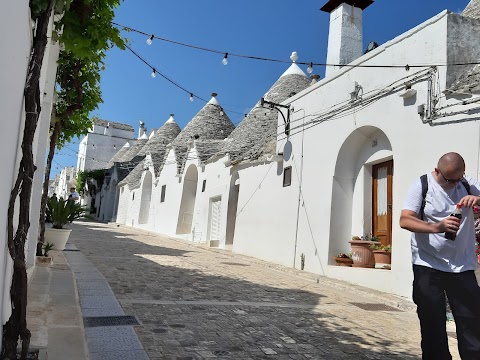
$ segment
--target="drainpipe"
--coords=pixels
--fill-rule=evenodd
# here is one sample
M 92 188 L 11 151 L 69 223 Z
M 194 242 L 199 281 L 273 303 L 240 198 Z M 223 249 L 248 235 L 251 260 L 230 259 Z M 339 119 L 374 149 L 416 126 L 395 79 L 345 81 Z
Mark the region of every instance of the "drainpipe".
M 295 235 L 294 251 L 293 264 L 294 269 L 296 265 L 296 258 L 298 238 L 299 217 L 300 209 L 300 205 L 302 201 L 302 193 L 303 175 L 303 171 L 304 149 L 304 132 L 305 110 L 301 109 L 297 111 L 303 111 L 302 124 L 302 130 L 301 153 L 301 158 L 299 180 L 299 188 L 297 208 L 296 224 Z

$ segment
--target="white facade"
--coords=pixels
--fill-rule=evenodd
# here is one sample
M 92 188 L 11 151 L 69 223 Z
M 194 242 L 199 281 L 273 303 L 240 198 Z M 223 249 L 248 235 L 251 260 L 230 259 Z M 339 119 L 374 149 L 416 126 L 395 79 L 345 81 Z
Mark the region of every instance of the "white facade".
M 23 94 L 26 78 L 27 69 L 32 43 L 32 22 L 30 16 L 29 2 L 25 0 L 4 3 L 0 16 L 0 44 L 8 56 L 0 56 L 0 77 L 2 81 L 0 88 L 0 106 L 5 122 L 8 118 L 8 130 L 0 133 L 0 145 L 2 154 L 3 184 L 0 194 L 0 201 L 6 205 L 1 208 L 0 225 L 4 234 L 1 238 L 1 245 L 4 250 L 0 259 L 0 297 L 1 319 L 3 325 L 9 318 L 11 311 L 9 296 L 12 272 L 12 262 L 6 246 L 7 236 L 7 206 L 12 188 L 17 176 L 19 163 L 22 156 L 20 145 L 23 138 L 23 126 L 25 119 Z M 30 227 L 26 247 L 26 259 L 29 274 L 35 265 L 35 252 L 37 240 L 39 212 L 44 172 L 44 166 L 56 70 L 56 61 L 58 57 L 58 44 L 49 41 L 43 61 L 40 82 L 40 92 L 42 108 L 33 145 L 35 163 L 37 167 L 33 181 L 30 214 Z M 16 227 L 18 213 L 13 219 Z M 51 31 L 51 21 L 49 31 Z
M 134 131 L 132 127 L 128 125 L 121 124 L 95 119 L 93 127 L 89 131 L 87 135 L 80 141 L 77 164 L 77 170 L 80 171 L 101 169 L 105 168 L 109 161 L 129 140 L 134 139 Z
M 58 175 L 58 183 L 57 183 L 54 191 L 58 198 L 63 197 L 61 198 L 67 199 L 70 193 L 70 188 L 76 186 L 76 177 L 77 173 L 75 167 L 64 167 Z
M 283 169 L 292 166 L 292 184 L 288 187 L 282 187 L 283 173 L 268 165 L 240 170 L 240 191 L 236 227 L 233 251 L 299 268 L 301 255 L 305 255 L 305 270 L 404 296 L 410 296 L 412 278 L 409 233 L 399 227 L 398 222 L 404 199 L 411 183 L 422 174 L 433 170 L 439 157 L 448 151 L 457 151 L 465 157 L 468 174 L 478 177 L 479 165 L 479 125 L 476 117 L 463 114 L 426 123 L 428 119 L 420 117 L 418 106 L 431 104 L 429 92 L 429 77 L 434 85 L 439 81 L 440 89 L 434 89 L 432 93 L 440 98 L 446 86 L 447 68 L 439 67 L 436 72 L 420 78 L 430 70 L 427 66 L 423 69 L 355 68 L 343 69 L 336 75 L 323 80 L 296 96 L 291 103 L 295 110 L 292 116 L 292 135 L 287 139 L 282 133 L 278 140 L 278 151 L 284 154 L 284 160 L 278 165 Z M 352 64 L 391 64 L 393 58 L 397 64 L 446 64 L 452 47 L 468 38 L 479 29 L 479 23 L 464 20 L 461 16 L 444 12 L 434 18 L 357 60 Z M 392 214 L 392 271 L 334 266 L 333 258 L 337 252 L 350 252 L 349 240 L 353 236 L 372 232 L 372 166 L 393 159 Z M 398 95 L 405 94 L 406 84 L 418 92 L 407 99 Z M 356 102 L 350 103 L 352 93 L 359 85 L 362 89 Z M 441 99 L 440 105 L 461 103 L 457 98 Z M 480 50 L 480 43 L 471 43 L 471 54 Z M 382 89 L 391 89 L 394 82 L 400 85 L 395 91 L 381 93 Z M 449 110 L 466 109 L 460 105 Z
M 177 176 L 177 161 L 174 149 L 170 150 L 160 175 L 156 178 L 151 167 L 144 172 L 141 184 L 136 188 L 121 187 L 117 221 L 128 225 L 204 243 L 281 264 L 403 296 L 410 297 L 412 277 L 409 233 L 399 228 L 398 221 L 408 188 L 415 179 L 434 168 L 439 157 L 453 150 L 465 157 L 468 175 L 479 177 L 480 142 L 479 107 L 475 103 L 476 97 L 463 94 L 444 94 L 468 67 L 463 66 L 440 66 L 434 69 L 430 65 L 473 61 L 480 57 L 479 22 L 445 11 L 415 28 L 355 60 L 351 65 L 404 65 L 391 68 L 345 67 L 289 99 L 291 107 L 291 129 L 288 138 L 283 132 L 283 121 L 280 117 L 276 154 L 266 160 L 242 163 L 232 166 L 227 155 L 207 164 L 200 164 L 195 142 L 191 143 L 183 173 Z M 350 237 L 374 232 L 374 220 L 384 215 L 374 211 L 373 197 L 379 205 L 392 216 L 388 224 L 389 240 L 393 246 L 391 270 L 340 267 L 334 265 L 333 257 L 339 252 L 350 252 Z M 391 184 L 380 172 L 392 163 Z M 291 171 L 291 182 L 285 184 L 285 171 Z M 373 189 L 373 184 L 377 183 L 385 193 Z M 406 67 L 407 64 L 425 64 L 423 67 Z

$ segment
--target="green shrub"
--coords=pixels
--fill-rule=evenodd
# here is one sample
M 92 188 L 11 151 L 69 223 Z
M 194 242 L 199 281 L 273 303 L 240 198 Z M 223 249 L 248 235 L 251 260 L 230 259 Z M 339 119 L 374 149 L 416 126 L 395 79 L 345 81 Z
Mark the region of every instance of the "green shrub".
M 55 197 L 50 197 L 47 202 L 46 215 L 50 220 L 51 218 L 53 224 L 52 227 L 56 229 L 63 229 L 63 226 L 76 220 L 80 218 L 84 215 L 85 209 L 81 205 L 70 200 L 65 200 L 62 198 L 58 199 Z

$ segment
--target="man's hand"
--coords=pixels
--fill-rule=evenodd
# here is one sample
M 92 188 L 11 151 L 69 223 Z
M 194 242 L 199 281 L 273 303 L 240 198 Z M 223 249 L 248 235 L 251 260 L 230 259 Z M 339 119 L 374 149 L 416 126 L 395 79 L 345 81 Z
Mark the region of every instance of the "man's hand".
M 462 207 L 472 208 L 475 205 L 480 205 L 480 197 L 472 195 L 468 195 L 464 197 L 463 197 L 458 204 L 462 205 Z
M 461 219 L 459 219 L 453 216 L 448 216 L 448 217 L 444 219 L 436 224 L 439 231 L 437 232 L 444 232 L 455 233 L 458 231 L 461 221 Z

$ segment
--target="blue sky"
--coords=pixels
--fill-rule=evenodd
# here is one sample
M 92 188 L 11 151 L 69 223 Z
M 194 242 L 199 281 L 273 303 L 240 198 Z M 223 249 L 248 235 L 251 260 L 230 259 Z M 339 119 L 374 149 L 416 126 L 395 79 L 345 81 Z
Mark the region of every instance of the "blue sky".
M 168 39 L 225 52 L 279 59 L 288 61 L 292 51 L 298 51 L 299 61 L 322 63 L 326 61 L 329 15 L 319 10 L 326 1 L 260 0 L 229 1 L 211 0 L 206 1 L 190 0 L 164 1 L 152 0 L 125 0 L 117 10 L 115 21 L 123 25 Z M 133 32 L 122 32 L 123 36 L 129 39 L 131 48 L 157 69 L 191 92 L 209 101 L 211 92 L 218 92 L 218 100 L 234 123 L 238 124 L 244 116 L 287 68 L 288 64 L 245 59 L 230 56 L 228 65 L 222 65 L 223 55 L 205 52 L 155 40 L 149 47 L 146 43 L 147 37 Z M 103 102 L 92 114 L 102 119 L 133 125 L 137 135 L 139 120 L 143 120 L 149 130 L 160 127 L 168 118 L 170 113 L 174 113 L 177 122 L 182 129 L 206 103 L 198 99 L 193 102 L 189 102 L 189 95 L 160 77 L 152 78 L 150 69 L 130 52 L 113 49 L 107 54 L 106 69 L 102 74 L 101 86 Z M 460 13 L 470 0 L 377 0 L 363 13 L 364 39 L 364 49 L 370 40 L 381 44 L 401 34 L 446 9 Z M 52 167 L 51 178 L 65 166 L 76 166 L 78 143 L 78 138 L 56 153 Z M 314 73 L 324 76 L 324 68 L 314 67 Z

